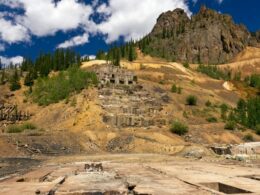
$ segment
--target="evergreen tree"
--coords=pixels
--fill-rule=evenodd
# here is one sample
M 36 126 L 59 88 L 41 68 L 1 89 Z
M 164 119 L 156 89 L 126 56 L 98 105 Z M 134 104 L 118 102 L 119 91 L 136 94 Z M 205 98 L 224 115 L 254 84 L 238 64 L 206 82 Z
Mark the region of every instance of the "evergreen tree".
M 1 73 L 1 78 L 0 83 L 1 85 L 5 84 L 5 82 L 6 78 L 4 77 L 6 77 L 5 74 L 5 69 L 3 69 Z
M 236 115 L 237 113 L 238 122 L 239 122 L 244 125 L 246 125 L 247 121 L 247 117 L 246 113 L 247 105 L 246 101 L 242 99 L 240 99 L 237 104 Z
M 10 81 L 10 90 L 13 91 L 19 90 L 21 88 L 19 75 L 17 69 L 16 67 L 13 75 Z
M 34 70 L 30 70 L 29 74 L 28 72 L 27 74 L 24 81 L 24 85 L 29 86 L 29 87 L 33 85 L 34 83 L 33 72 L 32 71 Z
M 0 70 L 4 69 L 3 68 L 2 62 L 1 61 L 1 57 L 0 60 Z
M 134 53 L 134 48 L 132 43 L 130 43 L 129 51 L 128 60 L 129 61 L 131 62 L 134 61 L 135 58 Z

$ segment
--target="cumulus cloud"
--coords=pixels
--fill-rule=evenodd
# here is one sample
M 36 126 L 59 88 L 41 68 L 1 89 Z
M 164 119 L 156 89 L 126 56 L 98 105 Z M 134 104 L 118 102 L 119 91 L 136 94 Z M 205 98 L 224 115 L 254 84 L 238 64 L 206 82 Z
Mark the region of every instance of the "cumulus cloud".
M 30 38 L 28 31 L 25 27 L 19 24 L 16 24 L 10 21 L 3 19 L 5 18 L 0 18 L 0 27 L 1 25 L 0 32 L 0 39 L 8 43 L 13 43 L 23 41 L 28 41 Z
M 128 42 L 131 39 L 138 39 L 151 31 L 156 22 L 157 17 L 163 12 L 177 8 L 183 8 L 189 15 L 191 14 L 185 0 L 141 0 L 109 0 L 109 5 L 103 4 L 96 10 L 101 14 L 108 15 L 105 21 L 98 25 L 98 30 L 102 33 L 107 35 L 106 42 L 112 42 L 116 40 L 122 35 Z
M 62 0 L 55 4 L 52 0 L 20 0 L 24 6 L 25 14 L 16 19 L 30 30 L 32 34 L 39 36 L 54 35 L 58 31 L 66 31 L 78 28 L 80 25 L 84 24 L 88 21 L 91 14 L 92 14 L 92 10 L 91 6 L 87 5 L 76 0 Z
M 74 37 L 69 40 L 65 41 L 65 42 L 58 45 L 57 48 L 64 48 L 73 47 L 75 46 L 82 45 L 88 42 L 89 38 L 89 35 L 86 33 L 82 34 L 84 35 L 76 36 Z
M 18 63 L 18 65 L 22 63 L 23 59 L 23 57 L 21 56 L 17 56 L 9 58 L 2 56 L 0 56 L 1 62 L 1 63 L 5 65 L 9 65 L 10 63 L 14 63 L 12 64 L 17 65 Z

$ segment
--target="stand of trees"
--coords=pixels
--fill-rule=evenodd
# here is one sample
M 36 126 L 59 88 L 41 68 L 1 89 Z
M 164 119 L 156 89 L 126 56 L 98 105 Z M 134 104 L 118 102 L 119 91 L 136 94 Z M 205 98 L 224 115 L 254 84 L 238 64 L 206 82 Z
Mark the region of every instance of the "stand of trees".
M 129 61 L 133 61 L 135 60 L 137 56 L 135 48 L 135 43 L 132 41 L 125 44 L 119 46 L 115 45 L 110 48 L 106 54 L 103 50 L 98 51 L 96 55 L 96 58 L 100 60 L 104 60 L 111 61 L 113 65 L 120 66 L 120 62 L 122 58 L 125 59 L 127 59 Z
M 237 104 L 237 108 L 235 110 L 235 117 L 236 121 L 245 126 L 254 129 L 256 129 L 257 126 L 260 125 L 260 97 L 258 96 L 250 98 L 247 100 L 240 99 Z
M 28 59 L 28 58 L 24 60 L 21 66 L 21 70 L 30 72 L 31 75 L 38 76 L 38 75 L 42 77 L 47 76 L 52 70 L 57 71 L 64 70 L 74 65 L 80 66 L 81 62 L 81 58 L 80 54 L 77 53 L 72 50 L 68 49 L 66 50 L 62 49 L 58 49 L 52 54 L 49 53 L 45 54 L 40 54 L 33 63 L 32 59 Z

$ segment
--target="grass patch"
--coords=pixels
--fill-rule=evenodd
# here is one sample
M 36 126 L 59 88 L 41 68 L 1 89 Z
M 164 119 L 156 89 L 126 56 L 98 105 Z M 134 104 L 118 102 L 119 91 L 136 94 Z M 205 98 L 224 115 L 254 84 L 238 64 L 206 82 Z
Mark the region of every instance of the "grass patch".
M 183 123 L 178 121 L 174 121 L 172 124 L 170 131 L 173 133 L 181 136 L 182 135 L 186 135 L 184 134 L 188 133 L 188 127 L 187 125 Z
M 226 130 L 235 130 L 236 126 L 236 122 L 232 121 L 227 121 L 224 127 Z
M 211 123 L 215 123 L 218 122 L 216 117 L 208 117 L 206 120 Z
M 20 133 L 24 131 L 23 127 L 22 129 L 21 126 L 17 125 L 11 125 L 7 127 L 7 132 L 10 133 Z
M 25 123 L 21 125 L 11 125 L 7 127 L 7 132 L 10 133 L 21 133 L 26 130 L 33 130 L 37 129 L 37 126 L 32 123 L 26 122 L 28 123 Z
M 230 70 L 223 71 L 219 69 L 216 65 L 204 65 L 200 64 L 197 69 L 197 71 L 207 75 L 212 78 L 220 80 L 220 79 L 229 80 L 231 79 L 231 74 Z

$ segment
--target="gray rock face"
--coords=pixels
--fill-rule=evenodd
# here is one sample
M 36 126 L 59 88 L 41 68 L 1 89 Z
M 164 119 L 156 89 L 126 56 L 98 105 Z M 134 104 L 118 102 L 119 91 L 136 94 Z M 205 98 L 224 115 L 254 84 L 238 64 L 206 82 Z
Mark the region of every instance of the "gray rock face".
M 178 9 L 161 14 L 157 20 L 157 23 L 152 31 L 147 37 L 149 37 L 148 53 L 154 55 L 167 58 L 171 60 L 173 59 L 185 62 L 186 61 L 193 63 L 201 63 L 218 64 L 226 62 L 232 59 L 237 54 L 242 51 L 245 47 L 249 45 L 252 40 L 251 34 L 248 31 L 245 26 L 235 24 L 230 16 L 221 14 L 213 10 L 202 7 L 198 14 L 194 15 L 190 19 L 182 9 Z

